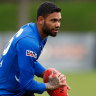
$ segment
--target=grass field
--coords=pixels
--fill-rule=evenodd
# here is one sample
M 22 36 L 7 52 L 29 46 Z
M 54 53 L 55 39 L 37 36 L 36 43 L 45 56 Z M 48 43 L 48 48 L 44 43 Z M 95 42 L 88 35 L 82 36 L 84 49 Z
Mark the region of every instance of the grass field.
M 69 96 L 96 96 L 96 71 L 93 72 L 89 72 L 85 73 L 86 72 L 82 73 L 74 73 L 69 74 L 67 73 L 66 75 L 67 77 L 67 81 L 71 88 L 71 89 L 70 93 L 68 90 Z M 34 94 L 37 96 L 50 96 L 46 93 L 48 92 L 44 92 L 44 93 L 40 95 L 41 94 Z M 42 82 L 42 79 L 38 78 L 40 79 L 36 78 L 34 79 L 40 82 Z
M 96 1 L 95 3 L 81 2 L 56 2 L 56 4 L 60 7 L 62 11 L 61 10 L 62 15 L 61 26 L 61 30 L 70 31 L 87 31 L 91 30 L 89 31 L 94 31 L 96 30 L 96 26 L 94 25 L 96 25 L 96 21 L 95 16 L 96 18 L 96 11 L 95 13 L 96 7 Z M 30 9 L 31 16 L 30 20 L 34 22 L 36 19 L 36 11 L 40 3 L 35 2 L 29 5 L 32 7 L 30 8 L 31 10 Z
M 65 2 L 61 1 L 63 2 L 56 1 L 58 2 L 54 2 L 62 9 L 62 14 L 61 29 L 59 30 L 68 31 L 81 31 L 79 32 L 88 31 L 96 31 L 96 2 Z M 7 31 L 16 30 L 16 31 L 18 30 L 17 25 L 18 27 L 18 22 L 19 4 L 17 3 L 0 3 L 0 31 Z M 29 16 L 30 15 L 28 19 L 29 19 L 29 22 L 35 22 L 36 20 L 37 9 L 41 2 L 38 2 L 34 0 L 35 2 L 30 3 L 29 8 L 30 12 Z
M 7 31 L 16 30 L 16 29 L 18 25 L 18 5 L 14 3 L 0 3 L 0 31 Z

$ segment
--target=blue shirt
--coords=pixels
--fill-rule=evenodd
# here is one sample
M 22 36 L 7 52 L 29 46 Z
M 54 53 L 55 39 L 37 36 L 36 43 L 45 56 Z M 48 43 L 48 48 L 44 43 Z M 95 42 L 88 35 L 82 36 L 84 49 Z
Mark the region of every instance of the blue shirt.
M 38 59 L 45 44 L 47 40 L 47 38 L 43 39 L 41 39 L 41 37 L 35 24 L 36 23 L 30 23 L 25 25 L 12 37 L 7 46 L 3 52 L 0 62 L 0 95 L 5 96 L 5 95 L 10 96 L 21 96 L 26 90 L 30 91 L 34 93 L 43 93 L 46 89 L 45 83 L 40 83 L 35 81 L 34 79 L 34 75 L 38 76 L 46 69 L 36 60 Z

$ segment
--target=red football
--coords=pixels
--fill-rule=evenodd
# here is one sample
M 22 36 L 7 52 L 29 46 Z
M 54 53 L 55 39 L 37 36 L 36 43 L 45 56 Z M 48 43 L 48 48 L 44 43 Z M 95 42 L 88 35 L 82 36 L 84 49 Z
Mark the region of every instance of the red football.
M 67 96 L 67 86 L 62 86 L 57 89 L 53 90 L 49 90 L 47 91 L 50 96 Z M 52 71 L 53 71 L 53 77 L 58 73 L 59 73 L 56 69 L 52 68 L 50 68 L 46 70 L 44 74 L 44 78 L 43 78 L 45 83 L 47 83 L 48 82 L 48 78 Z M 64 82 L 66 82 L 65 80 Z

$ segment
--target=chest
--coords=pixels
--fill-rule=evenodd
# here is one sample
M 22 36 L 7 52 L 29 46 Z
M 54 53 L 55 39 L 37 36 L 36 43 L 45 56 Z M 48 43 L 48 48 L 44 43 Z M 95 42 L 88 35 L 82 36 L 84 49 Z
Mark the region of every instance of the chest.
M 38 59 L 43 50 L 44 46 L 44 42 L 43 41 L 39 43 L 38 46 L 38 52 L 37 59 Z

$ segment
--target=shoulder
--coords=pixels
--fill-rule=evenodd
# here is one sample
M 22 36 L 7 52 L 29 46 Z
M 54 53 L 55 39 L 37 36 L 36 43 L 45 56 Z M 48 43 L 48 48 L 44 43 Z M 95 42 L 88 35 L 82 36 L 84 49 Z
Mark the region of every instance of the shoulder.
M 17 44 L 18 44 L 18 43 L 22 45 L 23 43 L 23 45 L 27 45 L 32 44 L 33 45 L 37 45 L 39 41 L 38 40 L 36 35 L 36 31 L 35 33 L 33 28 L 29 26 L 31 23 L 30 23 L 28 24 L 27 24 L 21 27 L 21 28 L 14 36 L 14 43 Z M 33 24 L 35 23 L 32 23 L 32 25 Z
M 36 49 L 37 50 L 39 46 L 38 42 L 37 41 L 34 37 L 27 36 L 25 37 L 24 37 L 18 40 L 17 44 L 16 42 L 16 47 L 17 45 L 23 48 Z
M 25 57 L 26 56 L 34 58 L 34 60 L 37 60 L 38 56 L 38 52 L 39 48 L 37 43 L 35 43 L 34 39 L 30 37 L 25 37 L 21 39 L 20 39 L 17 43 L 15 47 L 17 54 L 20 54 L 20 57 L 22 55 L 23 57 L 23 53 Z
M 16 33 L 16 37 L 23 37 L 27 35 L 32 35 L 33 37 L 34 33 L 34 30 L 35 32 L 34 27 L 35 26 L 31 27 L 32 24 L 35 24 L 33 23 L 29 23 L 21 27 L 19 31 Z

